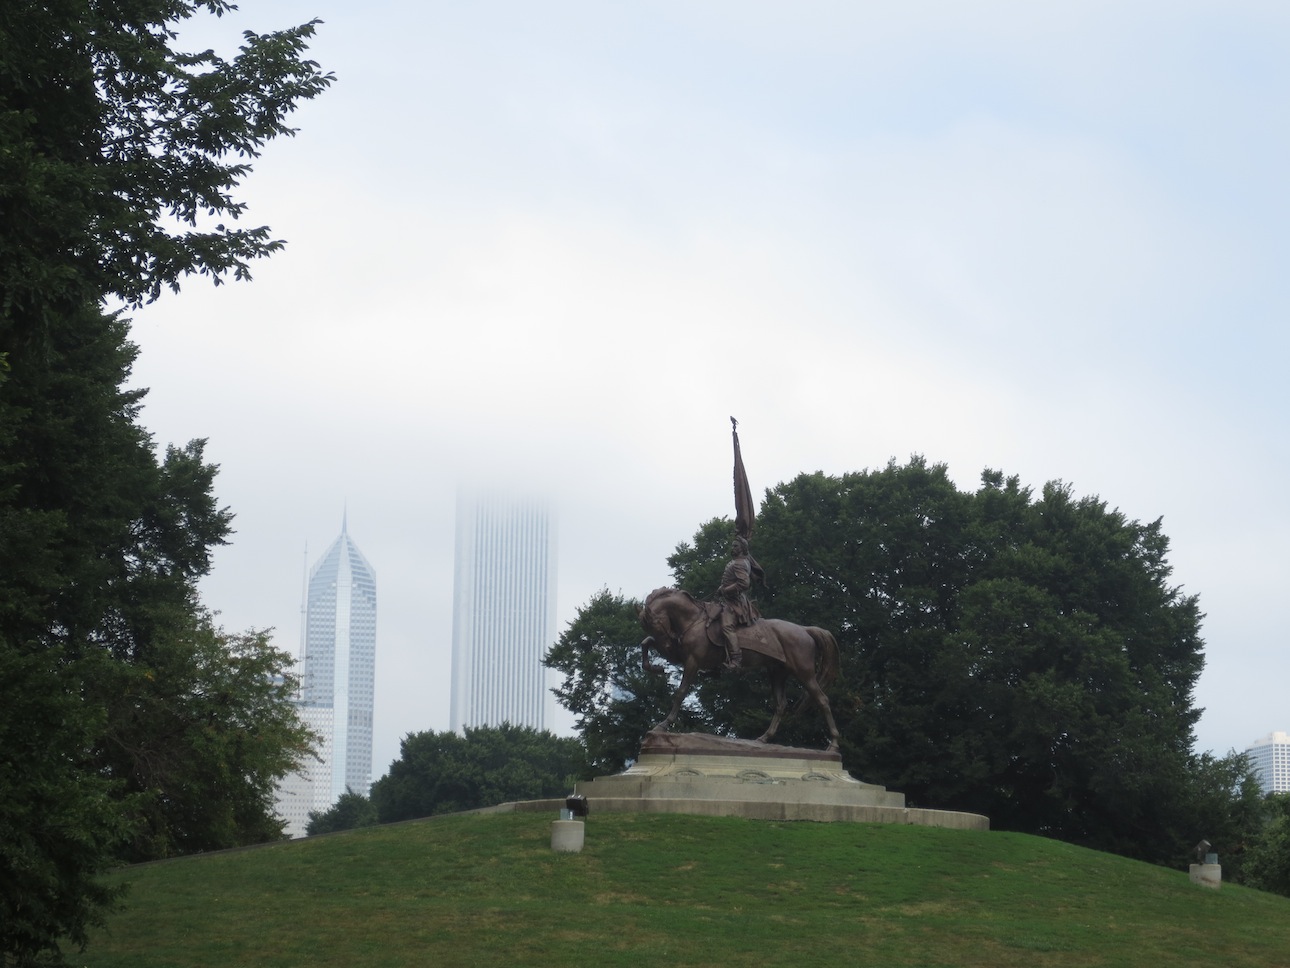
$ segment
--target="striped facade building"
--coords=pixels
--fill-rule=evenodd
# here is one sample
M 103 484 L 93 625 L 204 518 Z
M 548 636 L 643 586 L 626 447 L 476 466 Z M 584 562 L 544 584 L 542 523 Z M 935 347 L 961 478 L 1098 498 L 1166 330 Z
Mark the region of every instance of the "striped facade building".
M 553 514 L 543 501 L 459 492 L 457 500 L 452 646 L 451 729 L 460 733 L 468 726 L 495 726 L 506 723 L 544 729 L 546 671 L 541 659 L 555 640 L 556 540 Z

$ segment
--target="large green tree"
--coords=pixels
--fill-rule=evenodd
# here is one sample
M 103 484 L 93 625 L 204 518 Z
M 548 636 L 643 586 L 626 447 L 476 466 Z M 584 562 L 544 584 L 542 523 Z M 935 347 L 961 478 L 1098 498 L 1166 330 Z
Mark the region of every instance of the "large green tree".
M 111 897 L 94 879 L 125 845 L 204 843 L 205 834 L 173 829 L 158 840 L 147 826 L 177 798 L 211 795 L 194 787 L 157 789 L 122 746 L 158 740 L 165 716 L 147 724 L 141 711 L 200 701 L 193 688 L 219 679 L 218 663 L 203 662 L 215 639 L 228 662 L 248 669 L 245 644 L 204 628 L 194 584 L 209 569 L 211 548 L 227 538 L 230 515 L 215 503 L 200 442 L 159 456 L 137 417 L 143 391 L 124 389 L 135 351 L 115 306 L 137 304 L 190 275 L 246 277 L 252 261 L 281 247 L 265 227 L 237 228 L 245 207 L 234 192 L 265 142 L 291 132 L 285 117 L 331 82 L 303 53 L 313 24 L 265 35 L 248 34 L 236 58 L 174 50 L 177 24 L 199 12 L 224 15 L 235 9 L 221 0 L 16 0 L 0 5 L 0 354 L 8 368 L 0 385 L 0 662 L 7 694 L 21 684 L 22 701 L 1 701 L 0 892 L 0 956 L 25 963 L 44 951 L 56 957 L 60 937 L 80 943 Z M 190 756 L 189 762 L 274 770 L 280 764 L 244 759 L 226 743 L 220 757 Z M 261 710 L 259 686 L 246 677 L 234 705 Z M 206 739 L 194 720 L 179 731 L 195 745 Z M 300 738 L 289 726 L 275 735 L 289 747 Z M 246 822 L 265 831 L 263 813 Z
M 1198 600 L 1169 583 L 1168 543 L 1159 521 L 1141 524 L 1062 483 L 1050 483 L 1038 494 L 996 471 L 986 471 L 976 491 L 961 491 L 944 468 L 916 457 L 905 464 L 838 476 L 808 473 L 766 492 L 752 548 L 767 572 L 766 587 L 754 590 L 764 614 L 832 629 L 842 649 L 842 677 L 830 695 L 843 735 L 843 758 L 854 774 L 904 792 L 913 804 L 985 813 L 997 827 L 1039 833 L 1159 862 L 1178 862 L 1202 835 L 1237 843 L 1250 822 L 1249 786 L 1238 762 L 1193 754 L 1194 685 L 1204 663 Z M 753 676 L 719 676 L 699 682 L 697 704 L 717 729 L 755 736 L 771 713 L 765 683 Z M 679 586 L 710 598 L 727 555 L 730 522 L 708 521 L 669 560 Z M 815 716 L 788 719 L 780 733 L 784 743 L 821 744 L 825 733 Z M 588 696 L 568 690 L 561 698 L 585 718 Z
M 566 796 L 585 769 L 585 753 L 578 739 L 558 737 L 548 731 L 506 724 L 496 727 L 467 727 L 464 734 L 430 731 L 408 734 L 401 743 L 400 757 L 392 763 L 387 774 L 374 783 L 371 798 L 381 824 L 489 806 L 505 802 Z

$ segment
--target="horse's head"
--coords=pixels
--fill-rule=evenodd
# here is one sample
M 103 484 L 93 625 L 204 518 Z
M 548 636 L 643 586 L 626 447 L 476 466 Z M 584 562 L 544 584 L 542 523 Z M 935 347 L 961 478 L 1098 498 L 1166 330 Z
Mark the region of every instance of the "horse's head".
M 689 592 L 672 587 L 657 588 L 649 594 L 638 614 L 643 627 L 660 641 L 676 641 L 684 629 L 693 619 L 696 611 L 701 611 L 702 607 Z
M 643 605 L 638 611 L 640 621 L 645 630 L 659 640 L 664 641 L 670 641 L 674 636 L 668 611 L 664 608 L 661 600 L 676 589 L 666 588 L 657 588 L 647 596 Z

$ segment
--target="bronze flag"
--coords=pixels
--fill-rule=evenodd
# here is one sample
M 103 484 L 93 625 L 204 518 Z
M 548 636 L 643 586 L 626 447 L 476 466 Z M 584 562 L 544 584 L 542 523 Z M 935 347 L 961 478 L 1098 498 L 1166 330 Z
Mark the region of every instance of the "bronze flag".
M 737 431 L 737 420 L 731 415 L 734 457 L 733 483 L 736 514 L 736 534 L 746 540 L 751 538 L 755 521 L 755 509 L 749 484 L 742 459 Z

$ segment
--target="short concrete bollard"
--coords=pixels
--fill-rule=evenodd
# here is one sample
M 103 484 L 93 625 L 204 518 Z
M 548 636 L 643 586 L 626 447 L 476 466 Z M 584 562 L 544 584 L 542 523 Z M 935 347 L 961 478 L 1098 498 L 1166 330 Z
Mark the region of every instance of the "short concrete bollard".
M 1206 863 L 1202 864 L 1191 864 L 1189 868 L 1189 878 L 1191 882 L 1212 889 L 1217 889 L 1221 887 L 1221 865 L 1214 863 Z
M 551 846 L 554 851 L 561 852 L 579 852 L 583 849 L 585 837 L 585 822 L 581 820 L 575 820 L 562 819 L 553 822 Z

